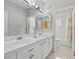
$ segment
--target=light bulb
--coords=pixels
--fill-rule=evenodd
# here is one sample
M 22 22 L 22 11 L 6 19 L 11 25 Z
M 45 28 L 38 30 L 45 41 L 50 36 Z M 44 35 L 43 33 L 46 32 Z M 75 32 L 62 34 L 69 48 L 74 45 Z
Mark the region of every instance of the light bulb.
M 47 0 L 42 0 L 44 2 Z

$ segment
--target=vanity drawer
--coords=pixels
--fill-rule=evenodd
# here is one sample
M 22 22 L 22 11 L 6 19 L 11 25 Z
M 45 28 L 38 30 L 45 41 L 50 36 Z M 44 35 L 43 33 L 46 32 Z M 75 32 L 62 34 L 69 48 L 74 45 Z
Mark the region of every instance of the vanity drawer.
M 38 49 L 38 45 L 36 44 L 32 44 L 34 45 L 29 45 L 29 46 L 22 50 L 17 52 L 17 59 L 22 59 L 26 56 L 34 52 Z
M 37 53 L 36 51 L 24 57 L 23 59 L 37 59 L 38 58 Z
M 8 54 L 4 55 L 4 59 L 16 59 L 17 55 L 16 56 L 16 52 L 12 51 L 14 52 L 6 53 Z

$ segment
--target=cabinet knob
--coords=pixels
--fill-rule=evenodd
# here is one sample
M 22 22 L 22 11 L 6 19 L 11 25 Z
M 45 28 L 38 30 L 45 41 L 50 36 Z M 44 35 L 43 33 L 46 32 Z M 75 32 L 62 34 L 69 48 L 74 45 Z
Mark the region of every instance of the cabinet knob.
M 30 58 L 31 59 L 35 56 L 33 55 L 31 55 Z
M 30 59 L 32 59 L 32 56 L 30 56 Z

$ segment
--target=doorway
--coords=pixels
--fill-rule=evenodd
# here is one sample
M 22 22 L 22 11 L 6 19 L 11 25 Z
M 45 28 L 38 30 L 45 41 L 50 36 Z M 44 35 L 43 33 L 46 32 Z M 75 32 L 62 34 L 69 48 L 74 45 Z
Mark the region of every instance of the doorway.
M 71 49 L 72 45 L 72 9 L 67 9 L 69 10 L 65 10 L 59 11 L 55 13 L 56 25 L 56 47 L 59 47 L 60 45 L 68 47 L 70 47 Z

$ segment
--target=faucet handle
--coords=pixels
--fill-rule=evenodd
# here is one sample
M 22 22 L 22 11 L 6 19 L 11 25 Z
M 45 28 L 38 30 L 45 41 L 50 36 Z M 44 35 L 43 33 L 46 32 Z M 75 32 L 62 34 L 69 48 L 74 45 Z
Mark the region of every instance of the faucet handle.
M 17 37 L 17 40 L 21 40 L 23 38 L 21 37 Z

